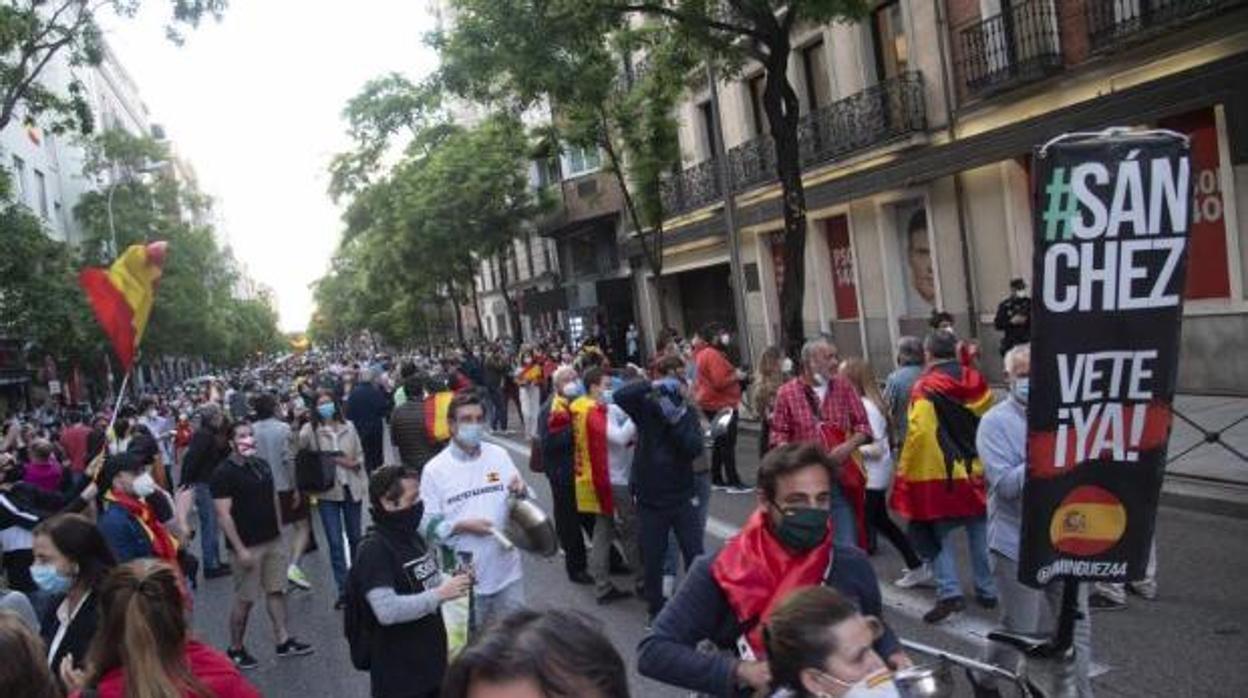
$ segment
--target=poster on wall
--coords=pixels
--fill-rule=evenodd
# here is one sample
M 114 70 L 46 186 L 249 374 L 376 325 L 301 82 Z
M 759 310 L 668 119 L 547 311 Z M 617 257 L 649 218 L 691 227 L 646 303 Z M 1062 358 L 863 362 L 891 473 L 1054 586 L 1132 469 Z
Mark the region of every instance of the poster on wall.
M 1192 197 L 1192 220 L 1189 238 L 1189 266 L 1184 295 L 1187 300 L 1226 298 L 1230 297 L 1229 262 L 1220 171 L 1221 163 L 1214 107 L 1207 108 L 1161 120 L 1159 126 L 1185 134 L 1190 138 Z
M 839 215 L 828 219 L 824 222 L 831 261 L 832 283 L 837 320 L 852 320 L 858 318 L 858 310 L 853 251 L 849 236 L 848 218 L 844 215 Z
M 1186 138 L 1170 131 L 1114 132 L 1089 136 L 1066 136 L 1038 150 L 1034 162 L 1034 238 L 1031 367 L 1028 409 L 1028 459 L 1023 501 L 1019 580 L 1038 587 L 1058 578 L 1117 582 L 1142 578 L 1148 557 L 1164 470 L 1179 359 L 1181 318 L 1191 219 L 1191 162 Z
M 934 266 L 932 258 L 931 239 L 928 230 L 928 216 L 922 199 L 913 199 L 896 204 L 893 209 L 898 237 L 898 246 L 904 266 L 904 314 L 909 317 L 927 317 L 936 305 L 936 287 Z

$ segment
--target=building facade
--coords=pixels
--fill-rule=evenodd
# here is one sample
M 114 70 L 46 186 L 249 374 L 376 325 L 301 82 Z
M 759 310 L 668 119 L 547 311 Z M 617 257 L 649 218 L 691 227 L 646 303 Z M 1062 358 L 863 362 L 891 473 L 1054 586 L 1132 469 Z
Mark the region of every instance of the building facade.
M 1193 138 L 1194 216 L 1179 388 L 1192 392 L 1248 393 L 1248 364 L 1217 362 L 1217 350 L 1248 338 L 1248 309 L 1242 276 L 1248 250 L 1238 212 L 1248 202 L 1248 99 L 1238 87 L 1248 73 L 1248 1 L 1225 0 L 881 0 L 862 23 L 796 27 L 788 73 L 801 101 L 800 141 L 807 206 L 805 328 L 807 336 L 826 332 L 846 355 L 867 356 L 880 372 L 892 367 L 897 338 L 924 333 L 932 310 L 951 312 L 959 333 L 979 340 L 988 373 L 999 377 L 998 333 L 991 327 L 996 305 L 1007 295 L 1010 278 L 1030 278 L 1032 242 L 1031 149 L 1058 134 L 1117 126 L 1171 128 Z M 663 277 L 657 280 L 639 265 L 635 280 L 644 336 L 656 336 L 660 284 L 669 324 L 686 333 L 713 319 L 736 326 L 727 294 L 741 288 L 753 354 L 779 339 L 779 288 L 783 273 L 782 218 L 773 152 L 761 103 L 761 68 L 748 65 L 738 77 L 717 83 L 722 124 L 715 124 L 708 85 L 690 91 L 680 112 L 684 169 L 665 186 L 667 211 Z M 734 194 L 742 279 L 731 279 L 723 196 L 725 188 Z M 725 153 L 717 154 L 712 129 L 722 128 Z

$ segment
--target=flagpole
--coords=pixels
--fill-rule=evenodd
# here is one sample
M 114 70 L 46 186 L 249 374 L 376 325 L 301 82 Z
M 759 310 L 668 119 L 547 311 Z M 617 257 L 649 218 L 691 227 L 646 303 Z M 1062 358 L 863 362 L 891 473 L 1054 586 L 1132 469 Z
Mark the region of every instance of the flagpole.
M 109 445 L 108 435 L 112 433 L 113 428 L 118 417 L 121 406 L 121 400 L 127 387 L 131 371 L 127 370 L 123 376 L 123 380 L 115 396 L 113 410 L 107 427 L 105 431 L 105 439 L 100 453 L 93 454 L 87 468 L 87 476 L 96 481 L 102 470 L 103 461 L 107 456 Z
M 128 369 L 123 376 L 123 380 L 115 397 L 114 406 L 111 417 L 106 430 L 106 434 L 111 433 L 118 417 L 121 406 L 121 400 L 125 392 L 132 372 Z

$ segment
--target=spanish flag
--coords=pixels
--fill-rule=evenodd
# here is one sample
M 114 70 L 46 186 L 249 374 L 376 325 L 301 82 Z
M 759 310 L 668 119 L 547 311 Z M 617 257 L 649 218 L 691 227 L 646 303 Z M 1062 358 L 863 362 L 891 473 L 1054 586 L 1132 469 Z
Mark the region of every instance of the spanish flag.
M 441 442 L 448 440 L 450 436 L 448 418 L 449 406 L 454 393 L 448 390 L 425 397 L 425 425 L 426 431 L 432 441 Z
M 540 364 L 531 361 L 523 366 L 519 375 L 519 383 L 523 385 L 531 384 L 536 385 L 541 384 L 543 377 L 543 371 Z
M 607 407 L 589 396 L 582 396 L 572 403 L 570 410 L 573 430 L 574 470 L 574 488 L 578 513 L 613 515 L 613 505 L 609 475 L 607 439 Z
M 968 364 L 949 362 L 932 366 L 917 380 L 912 390 L 908 415 L 908 430 L 898 463 L 891 504 L 898 513 L 911 520 L 926 521 L 946 518 L 980 516 L 986 513 L 986 494 L 983 467 L 976 450 L 975 439 L 979 418 L 993 405 L 993 395 L 982 375 Z
M 162 242 L 130 246 L 107 270 L 100 268 L 86 268 L 80 272 L 79 280 L 99 322 L 112 343 L 124 370 L 130 370 L 147 324 L 154 302 L 156 286 L 161 276 L 168 243 Z

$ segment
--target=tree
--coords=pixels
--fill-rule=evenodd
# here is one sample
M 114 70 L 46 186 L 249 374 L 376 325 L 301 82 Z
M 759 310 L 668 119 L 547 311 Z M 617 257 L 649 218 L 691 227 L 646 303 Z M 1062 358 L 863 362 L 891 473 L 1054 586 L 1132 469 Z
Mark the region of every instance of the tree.
M 88 134 L 92 129 L 92 120 L 84 86 L 78 77 L 71 77 L 65 95 L 42 83 L 40 78 L 53 60 L 63 56 L 74 67 L 100 64 L 104 56 L 104 47 L 97 17 L 103 9 L 121 17 L 132 17 L 141 9 L 142 0 L 7 0 L 0 8 L 0 130 L 6 128 L 21 108 L 23 119 L 32 124 L 41 117 L 49 118 L 51 130 L 58 133 L 73 129 Z M 219 19 L 227 4 L 226 0 L 169 0 L 172 13 L 166 26 L 166 35 L 173 41 L 180 42 L 183 28 L 194 28 L 206 16 Z
M 593 3 L 477 0 L 456 0 L 457 18 L 452 34 L 432 36 L 430 42 L 442 56 L 441 81 L 462 97 L 491 104 L 502 104 L 518 113 L 548 103 L 555 115 L 551 141 L 601 149 L 622 193 L 626 215 L 651 273 L 660 278 L 663 265 L 663 232 L 662 177 L 680 164 L 677 124 L 673 116 L 687 74 L 696 64 L 694 55 L 668 31 L 657 31 L 655 27 L 632 27 L 612 19 Z M 667 325 L 661 285 L 657 288 L 660 323 Z M 645 56 L 643 71 L 634 70 L 637 56 Z

